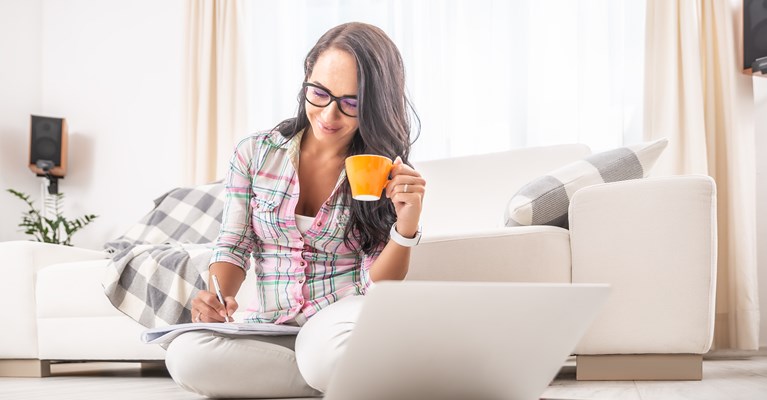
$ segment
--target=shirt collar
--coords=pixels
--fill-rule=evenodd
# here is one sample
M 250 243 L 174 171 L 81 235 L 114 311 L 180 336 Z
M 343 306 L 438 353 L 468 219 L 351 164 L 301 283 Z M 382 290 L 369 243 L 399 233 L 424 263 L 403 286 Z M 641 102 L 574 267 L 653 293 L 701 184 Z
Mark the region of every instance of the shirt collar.
M 273 130 L 268 133 L 266 139 L 269 145 L 277 148 L 288 149 L 295 140 L 298 139 L 298 143 L 300 143 L 300 139 L 303 133 L 303 130 L 301 131 L 292 138 L 290 140 L 286 140 L 285 136 L 281 135 L 283 134 L 277 130 Z
M 302 137 L 305 131 L 303 128 L 302 130 L 288 140 L 278 131 L 274 130 L 268 133 L 266 137 L 266 141 L 270 146 L 287 151 L 288 158 L 296 171 L 298 171 L 298 161 L 300 153 L 300 145 Z

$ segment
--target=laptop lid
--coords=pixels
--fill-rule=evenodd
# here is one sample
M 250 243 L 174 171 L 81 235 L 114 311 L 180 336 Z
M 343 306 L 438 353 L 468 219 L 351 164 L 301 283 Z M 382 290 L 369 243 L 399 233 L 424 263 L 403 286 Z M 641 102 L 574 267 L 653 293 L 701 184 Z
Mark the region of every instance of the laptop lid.
M 556 375 L 607 298 L 609 284 L 557 284 L 403 281 L 378 283 L 367 295 L 358 321 L 327 388 L 325 400 L 487 399 L 537 399 Z

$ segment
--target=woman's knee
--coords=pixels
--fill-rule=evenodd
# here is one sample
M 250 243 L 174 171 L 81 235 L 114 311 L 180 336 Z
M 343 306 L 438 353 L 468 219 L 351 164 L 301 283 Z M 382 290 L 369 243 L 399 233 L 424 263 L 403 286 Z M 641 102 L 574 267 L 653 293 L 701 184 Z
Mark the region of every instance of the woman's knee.
M 301 330 L 296 340 L 296 359 L 300 372 L 308 384 L 314 388 L 324 392 L 328 386 L 330 378 L 338 361 L 345 350 L 347 341 L 353 330 L 361 306 L 362 296 L 357 296 L 344 299 L 327 307 L 308 320 Z
M 171 376 L 178 385 L 185 389 L 208 397 L 221 398 L 253 397 L 258 398 L 313 397 L 319 394 L 306 384 L 296 366 L 295 354 L 291 348 L 293 339 L 286 337 L 264 337 L 259 340 L 247 337 L 233 337 L 207 332 L 190 332 L 179 336 L 171 343 L 166 353 L 166 364 Z
M 207 357 L 204 351 L 201 351 L 201 346 L 206 340 L 210 340 L 210 335 L 204 332 L 190 332 L 180 335 L 171 342 L 166 351 L 165 360 L 166 367 L 174 381 L 179 385 L 184 388 L 191 391 L 197 391 L 189 384 L 193 382 L 199 382 L 201 378 L 205 377 L 209 370 L 205 361 Z

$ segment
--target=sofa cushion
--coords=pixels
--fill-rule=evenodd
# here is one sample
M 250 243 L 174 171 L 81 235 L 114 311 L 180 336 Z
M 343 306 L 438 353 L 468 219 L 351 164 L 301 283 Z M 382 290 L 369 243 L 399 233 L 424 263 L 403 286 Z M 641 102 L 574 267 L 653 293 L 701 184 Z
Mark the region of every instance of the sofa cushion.
M 494 282 L 546 282 L 571 283 L 571 250 L 568 230 L 551 226 L 525 226 L 512 228 L 502 227 L 477 231 L 469 231 L 458 234 L 432 235 L 424 237 L 419 245 L 413 248 L 407 278 L 409 280 L 479 281 Z
M 647 177 L 649 171 L 667 145 L 668 140 L 664 138 L 658 140 L 619 148 L 591 155 L 583 159 L 564 166 L 534 180 L 521 188 L 510 200 L 506 208 L 505 221 L 506 226 L 535 225 L 551 225 L 568 228 L 568 210 L 570 199 L 577 190 L 590 185 Z

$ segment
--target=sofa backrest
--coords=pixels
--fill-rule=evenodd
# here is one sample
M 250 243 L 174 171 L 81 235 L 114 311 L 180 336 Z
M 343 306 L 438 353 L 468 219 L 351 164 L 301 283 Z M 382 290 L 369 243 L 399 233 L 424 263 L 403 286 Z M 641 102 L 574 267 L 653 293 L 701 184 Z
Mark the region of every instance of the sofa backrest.
M 501 152 L 453 158 L 432 160 L 414 163 L 416 169 L 423 175 L 427 182 L 421 221 L 425 235 L 452 233 L 500 227 L 504 224 L 504 210 L 510 198 L 524 185 L 532 180 L 566 164 L 583 158 L 591 153 L 589 147 L 580 143 L 548 146 L 523 148 Z

